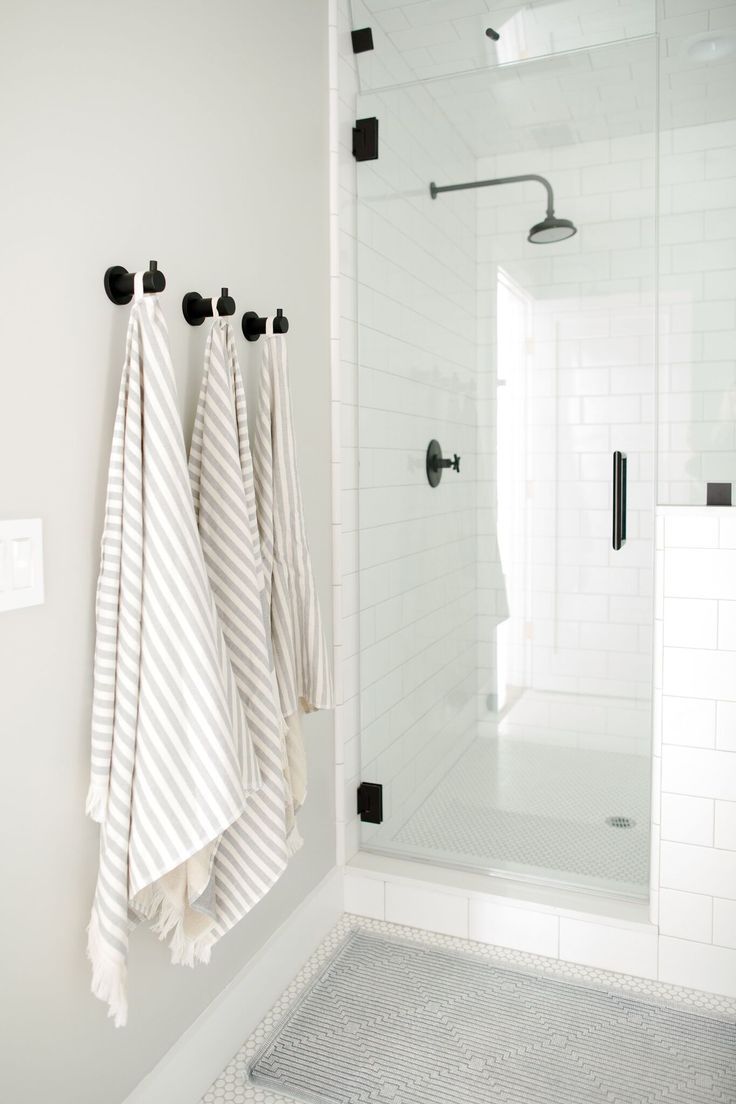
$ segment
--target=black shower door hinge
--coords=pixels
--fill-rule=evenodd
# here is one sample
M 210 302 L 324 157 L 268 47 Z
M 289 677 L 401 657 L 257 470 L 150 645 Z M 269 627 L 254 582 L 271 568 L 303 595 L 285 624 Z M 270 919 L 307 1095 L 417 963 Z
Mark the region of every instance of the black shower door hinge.
M 369 26 L 364 28 L 356 29 L 351 31 L 351 38 L 353 53 L 356 54 L 373 50 L 374 46 L 372 30 Z
M 383 819 L 383 801 L 382 784 L 362 782 L 359 786 L 357 792 L 357 811 L 362 822 L 381 824 Z
M 353 144 L 352 149 L 353 155 L 357 161 L 362 161 L 378 159 L 378 119 L 373 117 L 356 120 L 353 130 Z

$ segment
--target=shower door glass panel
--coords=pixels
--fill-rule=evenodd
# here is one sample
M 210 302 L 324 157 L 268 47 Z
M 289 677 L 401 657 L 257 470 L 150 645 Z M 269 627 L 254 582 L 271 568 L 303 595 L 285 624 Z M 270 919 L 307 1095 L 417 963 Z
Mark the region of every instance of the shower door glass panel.
M 380 118 L 380 158 L 357 165 L 359 518 L 362 780 L 383 785 L 384 822 L 362 825 L 362 847 L 437 863 L 639 897 L 647 896 L 653 603 L 656 42 L 643 39 L 360 96 L 357 115 Z M 612 548 L 612 452 L 627 454 L 627 540 L 618 552 Z M 575 236 L 541 245 L 527 238 L 550 211 L 543 177 L 554 191 L 555 216 L 574 225 Z M 460 470 L 444 469 L 439 487 L 429 487 L 425 469 L 427 444 L 438 439 L 445 456 L 460 455 Z M 441 187 L 490 180 L 503 183 L 430 195 L 430 181 Z
M 685 34 L 674 12 L 666 9 L 660 17 L 660 187 L 662 214 L 659 242 L 659 267 L 662 275 L 659 305 L 659 502 L 670 504 L 704 505 L 708 482 L 736 484 L 736 76 L 734 6 L 731 2 L 720 22 L 713 17 L 713 31 L 692 28 Z
M 374 90 L 544 57 L 655 34 L 655 0 L 527 0 L 522 4 L 511 4 L 506 0 L 448 0 L 438 3 L 428 0 L 351 0 L 352 27 L 372 29 L 373 48 L 357 54 L 357 67 L 362 91 Z

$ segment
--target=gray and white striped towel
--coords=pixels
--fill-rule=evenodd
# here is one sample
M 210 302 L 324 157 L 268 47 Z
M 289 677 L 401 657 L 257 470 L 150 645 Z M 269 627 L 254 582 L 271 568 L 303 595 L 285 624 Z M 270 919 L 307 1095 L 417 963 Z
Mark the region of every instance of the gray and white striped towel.
M 287 780 L 286 727 L 281 715 L 270 643 L 270 633 L 257 522 L 245 392 L 230 324 L 224 319 L 214 319 L 207 341 L 204 372 L 190 451 L 189 470 L 202 547 L 219 618 L 260 765 L 263 789 L 251 799 L 239 828 L 250 840 L 259 840 L 262 860 L 261 887 L 265 893 L 286 866 L 285 825 L 291 853 L 300 844 Z M 245 856 L 237 851 L 233 856 L 233 874 L 241 869 Z M 238 909 L 235 898 L 229 901 L 230 911 Z
M 88 934 L 93 993 L 106 1002 L 117 1026 L 127 1022 L 127 935 L 132 922 L 153 918 L 161 938 L 170 935 L 173 962 L 207 961 L 211 945 L 231 919 L 216 878 L 222 863 L 220 837 L 242 817 L 248 801 L 264 784 L 212 598 L 195 519 L 165 322 L 157 295 L 144 295 L 139 273 L 127 332 L 126 355 L 114 428 L 96 602 L 96 637 L 92 731 L 92 772 L 86 812 L 101 825 L 99 870 Z
M 290 777 L 295 807 L 300 807 L 306 794 L 306 762 L 299 713 L 334 706 L 330 659 L 323 631 L 305 528 L 288 380 L 285 336 L 273 333 L 273 320 L 269 318 L 264 337 L 253 453 L 257 514 L 270 615 L 273 652 L 282 712 L 289 726 L 287 741 Z

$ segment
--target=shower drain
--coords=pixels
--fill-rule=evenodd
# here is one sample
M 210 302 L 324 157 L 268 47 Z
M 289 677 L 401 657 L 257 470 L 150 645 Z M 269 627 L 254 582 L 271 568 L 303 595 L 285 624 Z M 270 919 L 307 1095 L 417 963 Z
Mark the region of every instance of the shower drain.
M 635 827 L 636 821 L 632 818 L 625 816 L 608 816 L 605 822 L 610 827 L 627 829 Z

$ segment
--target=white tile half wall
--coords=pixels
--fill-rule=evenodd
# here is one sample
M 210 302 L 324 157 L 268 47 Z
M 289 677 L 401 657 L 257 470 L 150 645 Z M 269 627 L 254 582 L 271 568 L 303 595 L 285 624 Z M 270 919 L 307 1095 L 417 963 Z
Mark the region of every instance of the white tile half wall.
M 657 520 L 657 567 L 654 755 L 653 764 L 652 916 L 659 921 L 659 979 L 736 996 L 736 636 L 733 629 L 736 612 L 736 508 L 663 507 Z
M 345 906 L 348 912 L 629 974 L 736 998 L 736 640 L 733 634 L 733 581 L 736 577 L 736 509 L 662 507 L 657 516 L 657 555 L 652 857 L 650 918 L 642 915 L 640 906 L 536 887 L 445 870 L 362 854 L 346 869 Z

